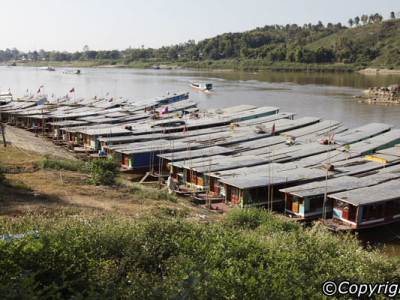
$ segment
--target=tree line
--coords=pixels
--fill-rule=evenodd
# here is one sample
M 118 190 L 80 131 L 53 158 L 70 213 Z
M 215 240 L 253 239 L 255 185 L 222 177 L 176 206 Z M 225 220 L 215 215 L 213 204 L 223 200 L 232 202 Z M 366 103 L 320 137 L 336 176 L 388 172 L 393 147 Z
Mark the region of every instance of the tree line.
M 244 32 L 236 33 L 225 33 L 212 38 L 205 39 L 197 43 L 193 39 L 181 44 L 161 47 L 157 49 L 141 47 L 137 48 L 129 48 L 121 51 L 115 50 L 104 50 L 98 51 L 92 50 L 86 45 L 83 50 L 72 53 L 66 52 L 42 50 L 25 53 L 19 51 L 15 48 L 4 51 L 0 50 L 0 61 L 22 60 L 33 61 L 105 61 L 117 64 L 128 64 L 139 61 L 154 62 L 187 62 L 228 59 L 254 59 L 272 62 L 323 63 L 343 62 L 347 63 L 372 61 L 379 53 L 379 48 L 368 45 L 354 43 L 351 38 L 341 37 L 337 39 L 334 45 L 313 45 L 318 41 L 326 37 L 342 33 L 349 28 L 339 23 L 335 24 L 329 23 L 325 25 L 320 21 L 316 24 L 305 24 L 301 26 L 296 24 L 278 25 L 268 25 Z M 357 16 L 348 20 L 350 27 L 382 22 L 383 18 L 379 13 L 368 15 Z M 390 12 L 390 20 L 396 19 L 396 13 Z

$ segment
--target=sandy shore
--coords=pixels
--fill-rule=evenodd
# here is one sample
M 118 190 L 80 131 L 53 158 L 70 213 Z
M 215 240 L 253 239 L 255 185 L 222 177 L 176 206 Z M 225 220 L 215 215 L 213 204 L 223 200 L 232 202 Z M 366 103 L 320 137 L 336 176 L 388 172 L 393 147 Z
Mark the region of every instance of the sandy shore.
M 396 70 L 382 69 L 378 69 L 369 68 L 362 70 L 358 71 L 359 73 L 369 75 L 378 75 L 376 74 L 383 75 L 391 75 L 395 74 L 396 75 L 400 75 L 400 70 Z
M 26 150 L 35 152 L 41 154 L 49 153 L 53 156 L 58 158 L 75 159 L 75 157 L 69 152 L 62 148 L 55 146 L 52 142 L 45 138 L 39 136 L 35 136 L 35 134 L 26 130 L 6 125 L 5 135 L 7 143 L 16 147 Z

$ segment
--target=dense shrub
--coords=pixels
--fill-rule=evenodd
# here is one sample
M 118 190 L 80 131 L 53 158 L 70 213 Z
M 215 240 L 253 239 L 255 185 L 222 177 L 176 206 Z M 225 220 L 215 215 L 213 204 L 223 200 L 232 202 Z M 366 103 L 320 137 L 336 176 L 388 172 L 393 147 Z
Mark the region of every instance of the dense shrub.
M 145 187 L 139 184 L 134 184 L 129 187 L 130 192 L 140 199 L 145 199 L 160 200 L 172 202 L 176 203 L 178 200 L 176 196 L 172 194 L 169 194 L 165 189 L 163 190 L 157 190 L 153 188 L 151 188 Z
M 117 161 L 113 160 L 105 159 L 94 159 L 89 162 L 89 168 L 91 176 L 91 180 L 93 184 L 98 185 L 110 185 L 114 183 L 119 171 L 119 167 L 120 165 Z
M 1 164 L 0 167 L 0 183 L 2 183 L 5 179 L 5 174 L 4 176 L 5 170 L 5 169 Z
M 288 222 L 278 218 L 269 213 L 258 208 L 249 208 L 241 209 L 237 208 L 232 211 L 227 217 L 226 221 L 228 226 L 244 229 L 255 229 L 261 226 L 266 231 L 273 232 L 279 230 L 288 231 L 292 231 L 300 228 L 300 224 L 293 222 Z
M 46 156 L 44 160 L 39 161 L 39 167 L 43 169 L 61 170 L 61 169 L 65 170 L 83 172 L 88 172 L 88 169 L 86 165 L 83 161 L 77 159 L 77 160 L 58 159 L 52 158 L 48 155 L 43 155 Z
M 245 216 L 252 212 L 259 220 L 256 230 L 243 229 L 228 223 L 221 225 L 210 225 L 182 222 L 181 218 L 169 220 L 145 216 L 134 220 L 110 215 L 96 215 L 84 217 L 73 211 L 60 214 L 32 215 L 16 219 L 6 218 L 0 219 L 0 233 L 13 234 L 37 230 L 39 234 L 29 234 L 24 238 L 0 241 L 0 287 L 3 299 L 28 298 L 57 298 L 158 299 L 322 299 L 321 284 L 327 280 L 337 281 L 345 279 L 351 282 L 373 283 L 399 280 L 396 263 L 372 250 L 365 251 L 353 235 L 334 235 L 321 228 L 304 228 L 300 226 L 291 230 L 281 226 L 272 227 L 268 235 L 262 230 L 264 222 L 282 222 L 264 211 L 258 216 L 253 212 L 246 211 Z

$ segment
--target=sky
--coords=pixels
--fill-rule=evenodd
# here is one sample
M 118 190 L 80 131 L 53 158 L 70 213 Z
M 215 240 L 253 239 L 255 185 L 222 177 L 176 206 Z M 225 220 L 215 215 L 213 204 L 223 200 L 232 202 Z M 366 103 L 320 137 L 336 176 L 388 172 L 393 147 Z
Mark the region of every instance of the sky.
M 90 50 L 122 50 L 132 47 L 158 48 L 186 42 L 190 40 L 198 41 L 228 32 L 242 32 L 267 25 L 306 24 L 317 24 L 320 20 L 324 25 L 330 23 L 348 26 L 348 19 L 367 14 L 380 13 L 385 20 L 389 18 L 391 10 L 400 15 L 400 0 L 385 0 L 381 1 L 371 0 L 274 0 L 202 0 L 198 1 L 188 0 L 70 0 L 66 1 L 56 0 L 0 0 L 2 11 L 0 22 L 0 49 L 13 48 L 26 52 L 43 49 L 47 51 L 82 51 L 86 44 Z

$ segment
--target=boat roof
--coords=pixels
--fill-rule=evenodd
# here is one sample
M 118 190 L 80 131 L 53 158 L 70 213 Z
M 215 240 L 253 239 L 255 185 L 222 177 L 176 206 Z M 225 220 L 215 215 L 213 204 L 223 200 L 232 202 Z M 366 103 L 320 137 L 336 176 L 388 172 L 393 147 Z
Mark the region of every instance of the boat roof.
M 266 163 L 259 165 L 255 166 L 251 166 L 241 167 L 233 169 L 216 171 L 211 173 L 210 177 L 218 178 L 219 179 L 223 178 L 225 179 L 234 177 L 251 175 L 268 170 L 269 173 L 274 174 L 274 172 L 285 170 L 294 169 L 295 167 L 287 165 L 289 164 L 272 163 Z
M 351 130 L 349 130 L 334 136 L 334 140 L 335 144 L 344 145 L 348 144 L 352 144 L 374 136 L 390 130 L 394 126 L 390 124 L 380 123 L 371 123 Z
M 340 200 L 351 204 L 357 206 L 371 205 L 392 200 L 400 199 L 400 179 L 395 179 L 378 185 L 366 187 L 329 195 L 328 197 L 334 199 Z
M 304 127 L 288 131 L 280 134 L 287 137 L 292 137 L 296 138 L 313 133 L 321 132 L 325 133 L 326 132 L 331 132 L 333 133 L 336 128 L 340 126 L 341 122 L 332 120 L 323 120 L 323 121 Z
M 350 145 L 349 151 L 342 147 L 338 148 L 338 151 L 348 151 L 353 154 L 361 155 L 370 153 L 375 150 L 392 144 L 400 142 L 400 129 L 392 129 L 392 130 L 359 142 Z
M 221 179 L 220 182 L 230 186 L 236 187 L 240 189 L 247 189 L 263 187 L 270 185 L 274 185 L 289 184 L 313 180 L 323 179 L 326 175 L 326 171 L 316 169 L 300 168 L 296 168 L 294 169 L 286 170 L 270 173 L 270 170 L 267 169 L 261 172 L 254 174 L 243 175 L 232 178 L 225 179 Z
M 85 125 L 89 124 L 89 123 L 85 121 L 71 120 L 65 120 L 61 121 L 48 123 L 52 126 L 61 126 L 59 127 L 68 126 L 72 126 L 72 125 L 76 126 Z
M 248 110 L 257 108 L 257 106 L 246 104 L 241 104 L 243 105 L 239 105 L 226 108 L 214 109 L 208 109 L 207 112 L 208 114 L 213 115 L 218 115 L 222 116 L 226 114 L 227 115 L 236 114 L 234 113 L 242 112 Z
M 393 171 L 399 171 L 393 173 L 389 171 L 385 173 L 378 173 L 373 175 L 362 177 L 345 176 L 339 177 L 335 177 L 331 178 L 326 181 L 313 182 L 283 189 L 280 190 L 280 192 L 286 193 L 300 197 L 315 197 L 323 195 L 327 192 L 328 194 L 351 190 L 367 186 L 371 186 L 394 179 L 400 178 L 400 166 L 393 166 L 397 168 L 391 170 Z
M 215 155 L 228 154 L 234 152 L 234 149 L 230 149 L 225 147 L 215 146 L 211 146 L 213 147 L 206 147 L 194 150 L 188 151 L 177 151 L 169 153 L 161 154 L 157 155 L 161 158 L 171 161 L 175 161 L 186 160 L 201 157 L 207 157 Z

